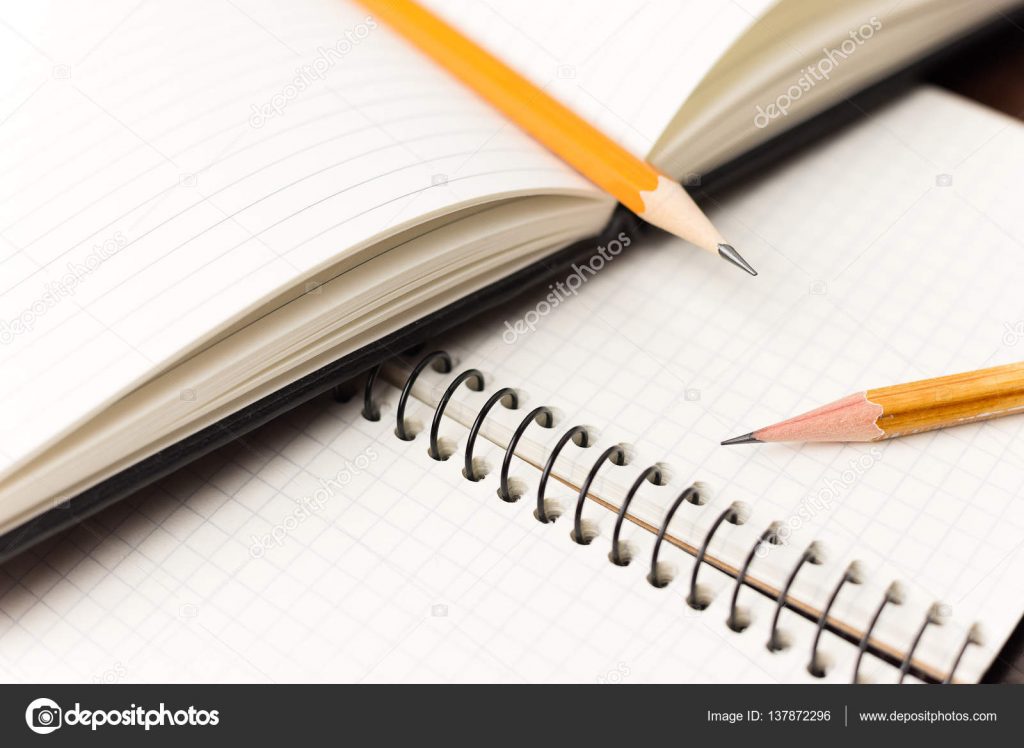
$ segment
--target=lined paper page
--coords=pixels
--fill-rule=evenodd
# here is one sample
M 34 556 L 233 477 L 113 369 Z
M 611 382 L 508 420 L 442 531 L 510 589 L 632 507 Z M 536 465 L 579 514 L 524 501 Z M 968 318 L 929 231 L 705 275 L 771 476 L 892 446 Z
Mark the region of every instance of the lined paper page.
M 427 217 L 502 195 L 536 192 L 597 195 L 593 188 L 356 7 L 340 0 L 303 0 L 297 3 L 239 1 L 162 4 L 110 3 L 99 9 L 68 2 L 11 6 L 0 26 L 0 54 L 6 69 L 20 71 L 1 82 L 5 104 L 0 119 L 6 149 L 0 155 L 0 380 L 8 404 L 0 431 L 0 471 L 291 279 L 302 278 L 353 247 Z
M 426 5 L 527 77 L 637 155 L 646 156 L 680 107 L 719 58 L 772 4 L 774 0 L 745 0 L 726 3 L 708 3 L 698 0 L 645 2 L 640 0 L 601 5 L 599 10 L 584 0 L 554 3 L 537 0 L 494 0 L 484 3 L 467 0 L 426 0 Z
M 1017 122 L 936 90 L 922 89 L 718 205 L 713 215 L 762 272 L 754 282 L 671 241 L 645 243 L 608 263 L 598 272 L 581 271 L 578 290 L 554 304 L 541 293 L 446 341 L 463 359 L 496 374 L 502 385 L 521 385 L 532 403 L 552 402 L 565 409 L 565 422 L 598 425 L 605 439 L 639 445 L 645 465 L 660 459 L 670 464 L 680 485 L 697 478 L 716 487 L 718 508 L 740 499 L 754 507 L 754 521 L 717 539 L 712 549 L 747 549 L 772 519 L 790 527 L 787 545 L 756 565 L 770 573 L 789 568 L 811 540 L 821 539 L 831 553 L 832 565 L 803 570 L 792 590 L 801 599 L 825 600 L 843 568 L 853 558 L 864 562 L 872 580 L 839 599 L 835 612 L 863 626 L 890 580 L 904 580 L 913 592 L 898 614 L 884 617 L 878 633 L 894 647 L 908 646 L 933 601 L 943 604 L 950 622 L 928 630 L 916 654 L 940 669 L 948 667 L 970 624 L 979 620 L 988 632 L 988 647 L 969 649 L 959 674 L 970 679 L 980 676 L 1022 614 L 1014 580 L 1024 573 L 1021 418 L 1013 417 L 869 445 L 773 445 L 721 448 L 718 442 L 861 389 L 1019 360 L 1024 309 L 1019 292 L 1024 264 L 1019 174 L 1024 163 L 1024 131 Z M 677 533 L 702 538 L 717 511 L 681 516 Z M 658 519 L 677 491 L 666 491 L 648 501 L 648 515 Z M 588 467 L 595 456 L 570 451 L 567 458 Z M 752 627 L 764 636 L 768 622 L 763 618 Z

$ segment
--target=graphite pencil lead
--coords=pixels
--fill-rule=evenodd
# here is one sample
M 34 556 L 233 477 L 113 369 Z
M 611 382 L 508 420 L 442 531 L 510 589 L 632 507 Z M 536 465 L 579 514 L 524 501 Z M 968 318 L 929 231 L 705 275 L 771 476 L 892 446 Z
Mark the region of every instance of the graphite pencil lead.
M 721 442 L 721 445 L 731 445 L 749 443 L 755 443 L 761 441 L 754 437 L 754 431 L 746 434 L 728 439 Z
M 738 252 L 731 244 L 721 243 L 718 246 L 718 253 L 722 258 L 747 272 L 752 276 L 758 276 L 757 272 Z

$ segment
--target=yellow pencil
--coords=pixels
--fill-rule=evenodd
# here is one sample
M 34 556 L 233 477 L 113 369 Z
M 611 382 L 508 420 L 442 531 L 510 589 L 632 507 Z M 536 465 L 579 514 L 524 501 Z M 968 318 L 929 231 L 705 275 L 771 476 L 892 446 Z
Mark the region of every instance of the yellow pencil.
M 681 186 L 646 162 L 636 157 L 536 86 L 417 3 L 410 0 L 360 0 L 364 6 L 488 101 L 596 185 L 609 193 L 644 220 L 719 256 L 753 275 L 758 274 L 721 235 Z
M 858 392 L 799 416 L 726 441 L 721 444 L 787 441 L 826 441 L 861 442 L 876 441 L 1024 412 L 1024 362 Z

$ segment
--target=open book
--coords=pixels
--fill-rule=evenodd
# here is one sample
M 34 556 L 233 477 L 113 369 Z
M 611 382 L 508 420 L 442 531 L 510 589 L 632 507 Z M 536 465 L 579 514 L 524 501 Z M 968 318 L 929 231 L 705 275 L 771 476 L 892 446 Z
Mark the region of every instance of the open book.
M 0 387 L 5 400 L 0 432 L 0 534 L 13 529 L 304 376 L 580 239 L 600 233 L 614 203 L 357 7 L 339 0 L 215 4 L 195 1 L 170 5 L 88 7 L 69 2 L 13 8 L 0 33 L 4 67 L 20 73 L 3 81 L 5 149 L 1 158 Z M 679 179 L 713 168 L 898 67 L 997 15 L 1009 2 L 855 2 L 836 7 L 811 2 L 616 4 L 595 14 L 588 5 L 553 8 L 551 3 L 438 3 L 437 10 L 627 145 Z

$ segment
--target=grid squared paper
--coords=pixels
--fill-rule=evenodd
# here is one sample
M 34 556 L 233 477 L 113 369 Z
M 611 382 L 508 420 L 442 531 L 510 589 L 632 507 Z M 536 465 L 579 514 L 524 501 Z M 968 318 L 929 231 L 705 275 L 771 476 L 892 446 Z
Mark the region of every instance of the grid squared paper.
M 1022 259 L 1018 177 L 1024 158 L 1024 135 L 1019 123 L 933 89 L 923 89 L 723 202 L 713 218 L 762 271 L 754 282 L 672 241 L 643 245 L 586 278 L 582 290 L 553 305 L 540 294 L 458 333 L 449 343 L 461 358 L 498 374 L 501 385 L 520 382 L 533 403 L 550 401 L 567 411 L 567 419 L 601 426 L 609 440 L 638 444 L 646 460 L 666 460 L 681 481 L 706 480 L 727 500 L 744 500 L 756 511 L 737 548 L 747 547 L 773 518 L 785 522 L 791 537 L 772 570 L 777 581 L 811 540 L 823 540 L 834 563 L 800 574 L 792 593 L 804 600 L 824 601 L 848 561 L 862 560 L 872 580 L 840 598 L 834 610 L 842 618 L 863 626 L 891 579 L 904 581 L 912 593 L 898 616 L 886 616 L 877 631 L 897 649 L 909 644 L 932 602 L 941 604 L 950 621 L 928 631 L 915 655 L 944 673 L 974 620 L 987 629 L 987 648 L 969 648 L 958 674 L 979 678 L 1021 616 L 1020 601 L 1007 593 L 1021 573 L 1024 508 L 1019 481 L 1024 462 L 1019 416 L 871 445 L 774 445 L 719 448 L 718 441 L 801 412 L 859 389 L 1004 363 L 1019 358 L 1023 312 L 1019 294 Z M 679 528 L 680 536 L 700 538 L 711 514 Z M 665 492 L 649 515 L 658 518 L 674 493 Z
M 641 559 L 624 569 L 610 565 L 599 542 L 585 549 L 571 542 L 565 522 L 543 525 L 532 518 L 528 501 L 509 505 L 496 497 L 493 482 L 468 483 L 453 460 L 439 464 L 427 457 L 424 435 L 406 444 L 393 437 L 394 392 L 383 400 L 384 421 L 364 422 L 356 402 L 340 405 L 324 397 L 5 565 L 0 598 L 0 670 L 5 680 L 132 682 L 156 680 L 313 681 L 574 681 L 608 683 L 657 680 L 774 681 L 805 679 L 806 651 L 794 648 L 778 658 L 766 657 L 762 640 L 731 634 L 724 626 L 724 599 L 700 613 L 690 610 L 674 588 L 656 589 L 644 583 Z M 288 522 L 332 478 L 341 486 L 298 523 Z M 798 640 L 808 639 L 810 623 L 787 617 L 783 627 Z M 253 544 L 276 527 L 288 527 L 278 543 Z M 535 485 L 537 473 L 517 467 L 513 474 Z M 849 652 L 844 652 L 835 676 L 850 672 Z M 480 452 L 490 463 L 500 454 L 493 447 Z
M 974 425 L 877 446 L 820 446 L 719 450 L 718 440 L 860 387 L 1012 360 L 1005 336 L 1024 315 L 1013 280 L 1020 266 L 1012 180 L 1024 159 L 1020 126 L 927 89 L 729 199 L 714 217 L 757 263 L 763 275 L 754 282 L 672 242 L 649 242 L 613 262 L 512 345 L 503 342 L 504 323 L 537 308 L 530 298 L 448 340 L 461 362 L 483 368 L 494 386 L 519 386 L 528 402 L 559 405 L 565 418 L 598 425 L 606 438 L 635 443 L 637 461 L 668 461 L 676 487 L 698 477 L 717 489 L 712 504 L 681 515 L 672 528 L 700 536 L 723 501 L 748 500 L 757 519 L 716 536 L 724 543 L 746 544 L 770 518 L 787 519 L 831 480 L 842 483 L 840 498 L 796 528 L 779 558 L 788 560 L 815 536 L 827 541 L 833 564 L 807 570 L 793 593 L 818 600 L 833 587 L 835 564 L 861 557 L 875 581 L 901 577 L 916 591 L 901 611 L 883 621 L 894 638 L 913 630 L 934 597 L 951 604 L 953 621 L 921 644 L 928 657 L 942 662 L 975 614 L 989 628 L 989 648 L 969 651 L 961 672 L 976 679 L 1021 612 L 1007 590 L 1020 569 L 1019 418 Z M 133 682 L 152 680 L 329 681 L 447 680 L 716 681 L 819 682 L 806 672 L 813 624 L 783 611 L 780 628 L 790 644 L 778 654 L 766 650 L 772 603 L 747 589 L 739 597 L 752 622 L 741 634 L 724 626 L 733 580 L 705 566 L 700 580 L 715 596 L 708 610 L 696 613 L 683 602 L 692 559 L 669 547 L 662 552 L 678 578 L 662 590 L 644 582 L 649 537 L 627 527 L 635 561 L 622 569 L 607 562 L 610 517 L 586 510 L 601 534 L 585 549 L 569 540 L 567 518 L 542 526 L 530 513 L 538 473 L 520 462 L 512 471 L 529 489 L 519 504 L 505 504 L 494 494 L 501 449 L 483 442 L 476 449 L 492 473 L 476 484 L 463 479 L 458 458 L 440 464 L 427 457 L 425 433 L 405 444 L 393 435 L 395 392 L 381 389 L 383 421 L 370 423 L 359 417 L 359 403 L 313 402 L 0 568 L 0 671 L 4 679 Z M 849 680 L 856 650 L 826 633 L 829 682 Z M 853 619 L 877 603 L 877 583 L 842 597 L 835 610 Z M 893 681 L 895 670 L 868 656 L 861 671 L 870 680 Z M 892 272 L 914 264 L 915 279 L 900 297 Z M 873 461 L 852 483 L 842 478 L 850 462 L 869 455 Z M 662 506 L 669 487 L 649 486 L 637 501 Z M 447 421 L 442 435 L 462 448 L 466 430 Z M 415 403 L 409 417 L 424 424 L 430 411 Z M 964 238 L 973 237 L 971 262 L 961 262 Z M 936 187 L 936 174 L 952 173 L 951 187 Z M 567 504 L 568 490 L 552 486 L 551 496 Z M 467 403 L 487 393 L 459 393 Z

